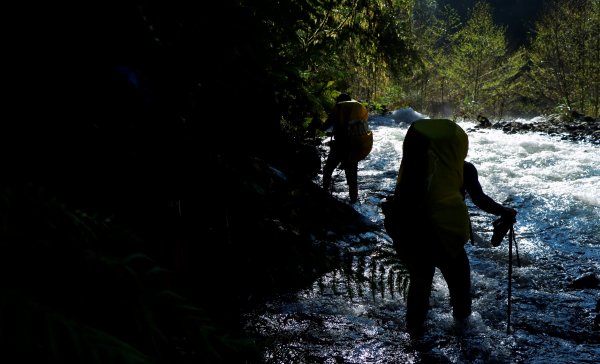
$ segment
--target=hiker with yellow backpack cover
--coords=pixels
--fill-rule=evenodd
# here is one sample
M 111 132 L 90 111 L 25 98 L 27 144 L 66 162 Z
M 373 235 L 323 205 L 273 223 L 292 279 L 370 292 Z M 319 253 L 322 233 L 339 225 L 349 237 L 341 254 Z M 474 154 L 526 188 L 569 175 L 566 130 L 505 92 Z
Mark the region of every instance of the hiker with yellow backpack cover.
M 321 129 L 327 129 L 332 127 L 333 133 L 333 139 L 330 144 L 330 150 L 323 171 L 323 187 L 326 191 L 330 191 L 332 179 L 332 175 L 336 167 L 339 165 L 344 169 L 349 192 L 350 203 L 355 204 L 358 200 L 358 162 L 366 158 L 371 151 L 373 144 L 373 135 L 368 126 L 368 111 L 366 107 L 356 100 L 352 99 L 348 93 L 341 93 L 336 99 L 336 104 Z

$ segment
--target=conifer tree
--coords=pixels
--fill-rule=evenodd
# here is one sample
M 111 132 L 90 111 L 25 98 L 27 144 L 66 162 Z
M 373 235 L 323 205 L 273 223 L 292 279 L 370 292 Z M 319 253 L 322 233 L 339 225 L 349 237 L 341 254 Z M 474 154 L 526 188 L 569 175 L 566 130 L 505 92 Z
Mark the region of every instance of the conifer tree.
M 538 99 L 553 107 L 555 111 L 569 115 L 572 110 L 598 116 L 599 104 L 600 76 L 600 37 L 598 36 L 600 28 L 600 6 L 597 1 L 585 0 L 573 0 L 556 3 L 536 25 L 536 30 L 529 56 L 530 67 L 528 92 L 534 99 Z
M 505 35 L 506 28 L 495 24 L 492 18 L 491 8 L 489 4 L 484 2 L 480 2 L 475 5 L 465 26 L 455 34 L 449 62 L 445 72 L 451 83 L 451 97 L 456 101 L 461 103 L 460 109 L 461 115 L 472 117 L 479 113 L 491 108 L 494 102 L 492 98 L 499 85 L 506 81 L 509 75 L 503 66 L 509 57 Z

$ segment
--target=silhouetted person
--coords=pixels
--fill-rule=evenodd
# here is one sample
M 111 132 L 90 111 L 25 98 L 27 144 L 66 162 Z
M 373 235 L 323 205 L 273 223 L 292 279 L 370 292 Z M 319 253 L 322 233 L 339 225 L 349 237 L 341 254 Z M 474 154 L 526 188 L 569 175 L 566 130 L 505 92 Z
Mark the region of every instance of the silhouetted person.
M 474 164 L 465 161 L 468 149 L 468 137 L 461 127 L 450 119 L 421 119 L 413 123 L 407 132 L 403 145 L 403 154 L 393 202 L 396 216 L 387 228 L 394 241 L 394 246 L 409 271 L 409 284 L 406 317 L 407 331 L 415 338 L 424 332 L 424 325 L 429 308 L 429 301 L 435 268 L 440 270 L 448 286 L 453 315 L 461 323 L 471 315 L 471 292 L 470 265 L 464 246 L 471 236 L 470 220 L 465 200 L 466 193 L 470 196 L 474 204 L 486 212 L 496 215 L 516 216 L 516 210 L 500 205 L 484 193 L 478 179 L 478 174 Z
M 332 127 L 333 139 L 330 144 L 330 150 L 323 171 L 323 188 L 328 192 L 331 187 L 332 174 L 339 164 L 344 170 L 349 192 L 350 202 L 355 203 L 358 199 L 358 184 L 357 177 L 358 163 L 359 159 L 353 157 L 354 148 L 352 136 L 349 133 L 349 125 L 356 120 L 366 124 L 368 119 L 368 111 L 366 107 L 359 102 L 352 99 L 347 93 L 341 93 L 336 100 L 336 104 L 327 119 L 322 128 L 325 129 Z

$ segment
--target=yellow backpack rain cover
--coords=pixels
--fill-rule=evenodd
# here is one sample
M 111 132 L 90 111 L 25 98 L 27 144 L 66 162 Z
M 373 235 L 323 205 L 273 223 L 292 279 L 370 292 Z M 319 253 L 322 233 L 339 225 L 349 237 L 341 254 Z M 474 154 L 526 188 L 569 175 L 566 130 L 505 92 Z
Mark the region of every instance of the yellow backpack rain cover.
M 368 125 L 368 109 L 356 100 L 351 100 L 338 103 L 334 110 L 335 119 L 340 123 L 346 123 L 344 126 L 338 125 L 337 128 L 345 128 L 347 132 L 346 140 L 348 147 L 350 161 L 357 162 L 366 158 L 371 152 L 373 144 L 373 134 Z
M 402 207 L 420 212 L 421 217 L 425 217 L 427 221 L 423 226 L 428 226 L 433 229 L 442 243 L 451 254 L 464 245 L 469 239 L 470 231 L 468 210 L 461 191 L 463 184 L 463 169 L 468 150 L 468 137 L 464 130 L 452 120 L 444 119 L 421 119 L 414 122 L 407 132 L 403 145 L 403 156 L 397 180 L 396 196 L 412 205 Z M 414 182 L 405 181 L 413 178 L 415 173 L 422 176 Z M 398 188 L 404 180 L 404 193 Z M 406 195 L 398 197 L 398 193 Z

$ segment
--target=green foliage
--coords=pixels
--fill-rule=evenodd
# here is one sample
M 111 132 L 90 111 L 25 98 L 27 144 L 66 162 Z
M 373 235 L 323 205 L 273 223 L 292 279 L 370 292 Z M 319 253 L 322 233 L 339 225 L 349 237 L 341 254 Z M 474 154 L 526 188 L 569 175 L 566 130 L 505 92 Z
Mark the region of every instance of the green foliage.
M 505 73 L 502 67 L 507 57 L 508 52 L 504 34 L 506 29 L 495 25 L 492 19 L 490 6 L 486 3 L 477 3 L 466 25 L 453 36 L 453 45 L 451 55 L 451 59 L 446 70 L 451 86 L 451 97 L 466 100 L 469 108 L 461 110 L 464 115 L 474 118 L 478 113 L 483 113 L 485 105 L 490 103 L 493 92 L 497 85 L 502 83 Z
M 508 50 L 505 34 L 507 28 L 496 25 L 492 18 L 492 9 L 487 2 L 478 2 L 463 23 L 456 10 L 448 6 L 440 8 L 436 4 L 426 1 L 418 1 L 415 14 L 415 27 L 419 40 L 419 53 L 423 61 L 412 79 L 408 80 L 406 89 L 410 90 L 407 97 L 414 106 L 426 113 L 447 113 L 451 111 L 454 117 L 474 118 L 478 113 L 493 115 L 499 118 L 506 113 L 518 111 L 525 103 L 526 98 L 523 94 L 526 49 Z
M 405 101 L 406 99 L 404 88 L 402 85 L 396 84 L 392 84 L 384 90 L 380 98 L 378 99 L 381 104 L 386 106 L 389 111 L 409 106 Z
M 600 6 L 597 1 L 585 0 L 571 0 L 573 1 L 557 2 L 536 25 L 536 31 L 529 54 L 530 73 L 530 84 L 527 90 L 532 97 L 556 105 L 563 104 L 570 110 L 576 110 L 582 113 L 598 116 L 600 104 L 600 45 L 598 38 L 600 26 Z
M 407 72 L 411 67 L 410 57 L 413 56 L 409 11 L 411 2 L 402 0 L 390 2 L 377 0 L 369 1 L 347 1 L 339 3 L 327 2 L 311 15 L 311 21 L 300 23 L 301 27 L 298 33 L 304 36 L 301 43 L 308 57 L 304 65 L 307 90 L 313 95 L 322 95 L 321 101 L 322 109 L 328 111 L 332 105 L 330 96 L 321 85 L 325 81 L 334 83 L 333 89 L 348 92 L 356 99 L 370 101 L 379 99 L 389 85 L 393 76 Z
M 461 22 L 455 10 L 447 6 L 439 10 L 431 3 L 424 8 L 417 8 L 415 15 L 415 32 L 418 38 L 419 53 L 422 61 L 417 65 L 416 71 L 413 75 L 405 84 L 408 95 L 404 96 L 412 106 L 426 113 L 432 112 L 431 104 L 449 102 L 450 86 L 446 70 L 451 62 L 451 43 L 453 35 L 460 29 Z
M 500 120 L 505 114 L 511 114 L 515 113 L 520 114 L 524 113 L 523 94 L 523 85 L 526 81 L 524 66 L 526 63 L 526 53 L 524 49 L 518 49 L 508 55 L 494 72 L 496 76 L 494 80 L 488 83 L 488 96 L 484 101 L 484 112 L 494 115 Z
M 373 101 L 367 105 L 368 109 L 370 112 L 381 113 L 387 108 L 385 105 L 380 103 L 376 101 Z
M 374 257 L 365 256 L 364 254 L 346 253 L 342 256 L 342 262 L 340 266 L 329 273 L 332 279 L 328 283 L 323 282 L 322 276 L 317 283 L 322 294 L 326 288 L 329 284 L 336 294 L 341 287 L 350 298 L 359 297 L 364 297 L 367 293 L 371 294 L 371 299 L 376 300 L 380 297 L 384 299 L 387 294 L 393 299 L 397 295 L 401 298 L 406 299 L 408 293 L 409 275 L 405 263 L 399 259 L 397 254 L 391 246 L 381 248 Z M 359 243 L 366 244 L 373 244 L 369 240 L 364 238 Z

